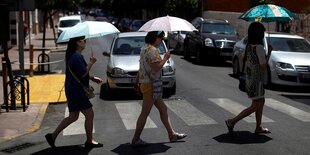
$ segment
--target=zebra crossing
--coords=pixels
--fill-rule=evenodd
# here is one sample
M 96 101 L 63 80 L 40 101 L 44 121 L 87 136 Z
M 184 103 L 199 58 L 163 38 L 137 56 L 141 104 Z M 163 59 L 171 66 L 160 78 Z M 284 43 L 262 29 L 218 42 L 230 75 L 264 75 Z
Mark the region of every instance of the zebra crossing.
M 169 110 L 173 112 L 177 116 L 188 126 L 209 125 L 222 123 L 218 122 L 210 116 L 197 108 L 192 104 L 186 100 L 167 100 L 165 102 Z M 136 101 L 130 101 L 128 102 L 122 102 L 114 104 L 120 118 L 126 129 L 127 130 L 133 130 L 136 126 L 136 122 L 141 111 L 141 106 L 140 102 Z M 310 113 L 297 108 L 290 105 L 274 99 L 270 98 L 266 98 L 265 104 L 265 108 L 270 108 L 294 118 L 302 122 L 310 122 Z M 229 113 L 235 115 L 239 114 L 241 110 L 245 109 L 246 107 L 240 103 L 227 98 L 209 98 L 208 100 L 212 103 L 218 107 L 223 109 Z M 84 125 L 85 118 L 84 115 L 80 114 L 80 118 L 69 126 L 63 131 L 63 135 L 68 135 L 85 134 Z M 146 123 L 145 128 L 156 128 L 158 127 L 154 121 L 149 116 Z M 250 123 L 256 123 L 254 113 L 248 117 L 244 118 L 243 121 Z M 272 123 L 276 121 L 263 115 L 263 122 L 268 122 Z M 66 118 L 68 115 L 68 109 L 66 109 L 65 116 Z M 95 133 L 95 125 L 93 131 Z

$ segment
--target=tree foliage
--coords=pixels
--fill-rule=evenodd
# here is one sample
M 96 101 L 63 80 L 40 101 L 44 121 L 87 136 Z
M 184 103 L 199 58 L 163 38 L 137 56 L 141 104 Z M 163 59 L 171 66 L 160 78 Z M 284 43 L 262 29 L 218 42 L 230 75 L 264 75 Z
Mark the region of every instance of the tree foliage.
M 80 0 L 35 0 L 36 7 L 41 10 L 54 10 L 52 9 L 59 10 L 76 11 L 77 11 L 80 3 Z

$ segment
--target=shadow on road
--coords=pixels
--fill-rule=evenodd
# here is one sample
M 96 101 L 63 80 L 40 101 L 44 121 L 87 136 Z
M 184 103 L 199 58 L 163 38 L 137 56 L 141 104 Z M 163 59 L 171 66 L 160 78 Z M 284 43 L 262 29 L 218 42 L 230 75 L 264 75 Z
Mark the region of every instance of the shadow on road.
M 244 144 L 261 143 L 265 143 L 273 139 L 265 135 L 260 135 L 254 134 L 248 131 L 235 131 L 233 135 L 234 136 L 232 136 L 228 134 L 222 134 L 213 138 L 214 139 L 219 142 L 222 143 L 227 143 L 240 144 Z
M 73 154 L 77 155 L 77 154 L 81 155 L 85 155 L 90 154 L 88 153 L 92 150 L 90 149 L 88 149 L 80 145 L 73 145 L 69 146 L 65 146 L 53 148 L 47 148 L 43 150 L 30 154 L 33 155 L 57 155 L 66 154 L 70 155 L 68 154 Z
M 167 150 L 171 148 L 171 147 L 165 145 L 165 143 L 149 143 L 151 144 L 143 147 L 134 147 L 132 146 L 128 143 L 124 144 L 122 144 L 117 147 L 111 151 L 113 152 L 120 155 L 133 155 L 146 154 L 150 154 L 163 153 L 167 151 Z

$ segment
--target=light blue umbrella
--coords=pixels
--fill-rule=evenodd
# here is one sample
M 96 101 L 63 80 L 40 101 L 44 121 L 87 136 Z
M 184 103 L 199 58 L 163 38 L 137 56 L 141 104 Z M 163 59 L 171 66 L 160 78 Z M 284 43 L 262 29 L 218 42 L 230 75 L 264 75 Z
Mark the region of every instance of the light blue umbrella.
M 239 16 L 239 19 L 242 19 L 246 21 L 250 21 L 267 22 L 267 23 L 272 22 L 280 22 L 289 21 L 293 19 L 297 19 L 296 15 L 287 9 L 283 7 L 271 4 L 262 4 L 264 5 L 259 5 L 250 9 L 242 14 L 243 15 Z
M 99 37 L 120 32 L 113 24 L 107 22 L 95 21 L 86 21 L 82 23 L 80 23 L 62 32 L 58 39 L 57 38 L 57 43 L 68 42 L 70 38 L 80 37 L 81 36 L 85 36 L 86 39 Z

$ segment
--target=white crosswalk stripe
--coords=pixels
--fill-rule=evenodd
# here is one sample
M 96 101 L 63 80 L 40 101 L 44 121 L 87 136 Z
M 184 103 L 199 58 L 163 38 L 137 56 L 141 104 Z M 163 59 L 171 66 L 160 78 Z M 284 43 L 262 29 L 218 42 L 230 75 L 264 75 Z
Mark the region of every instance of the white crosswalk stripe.
M 168 108 L 181 118 L 187 125 L 191 126 L 209 124 L 217 124 L 217 122 L 203 113 L 185 100 L 167 100 L 169 101 L 165 101 Z
M 191 103 L 185 100 L 165 100 L 167 107 L 178 117 L 183 120 L 185 124 L 189 126 L 205 125 L 218 124 L 215 120 L 198 109 Z M 134 130 L 136 127 L 136 122 L 138 118 L 141 111 L 141 105 L 136 101 L 127 102 L 115 103 L 115 106 L 122 121 L 126 130 Z M 297 119 L 304 122 L 310 122 L 310 113 L 297 108 L 287 104 L 271 98 L 266 98 L 265 106 L 274 109 L 287 115 Z M 221 108 L 237 116 L 246 107 L 239 103 L 227 98 L 209 98 L 208 100 L 215 104 Z M 63 130 L 63 135 L 70 135 L 85 134 L 84 124 L 85 118 L 84 114 L 80 114 L 78 120 Z M 145 125 L 145 128 L 157 128 L 157 126 L 149 116 Z M 245 117 L 243 120 L 249 123 L 253 123 L 256 122 L 254 113 L 248 117 Z M 273 122 L 275 121 L 265 116 L 263 116 L 263 122 Z M 69 114 L 68 108 L 66 108 L 65 113 L 66 118 Z M 95 126 L 93 132 L 95 132 Z
M 68 127 L 63 130 L 63 134 L 64 136 L 68 135 L 72 135 L 85 134 L 84 121 L 85 123 L 85 116 L 81 113 L 80 112 L 78 120 L 69 125 Z M 69 115 L 69 111 L 67 107 L 66 106 L 65 113 L 65 117 L 68 117 Z M 95 133 L 95 128 L 93 125 L 93 133 Z
M 122 120 L 127 130 L 131 130 L 136 128 L 136 122 L 138 118 L 141 111 L 141 105 L 137 102 L 129 102 L 125 103 L 116 103 L 115 105 Z M 157 128 L 156 124 L 148 117 L 144 128 Z
M 229 99 L 223 98 L 210 98 L 208 99 L 222 108 L 230 112 L 235 115 L 238 115 L 241 111 L 242 110 L 246 108 L 246 107 L 240 104 Z M 249 116 L 244 118 L 243 120 L 249 123 L 253 123 L 256 122 L 254 114 L 252 114 Z M 264 116 L 263 117 L 263 122 L 274 122 L 273 120 Z
M 273 99 L 271 98 L 267 98 L 265 102 L 265 105 L 271 108 L 284 113 L 301 121 L 306 122 L 310 122 L 310 113 L 306 112 L 294 107 L 281 102 Z

